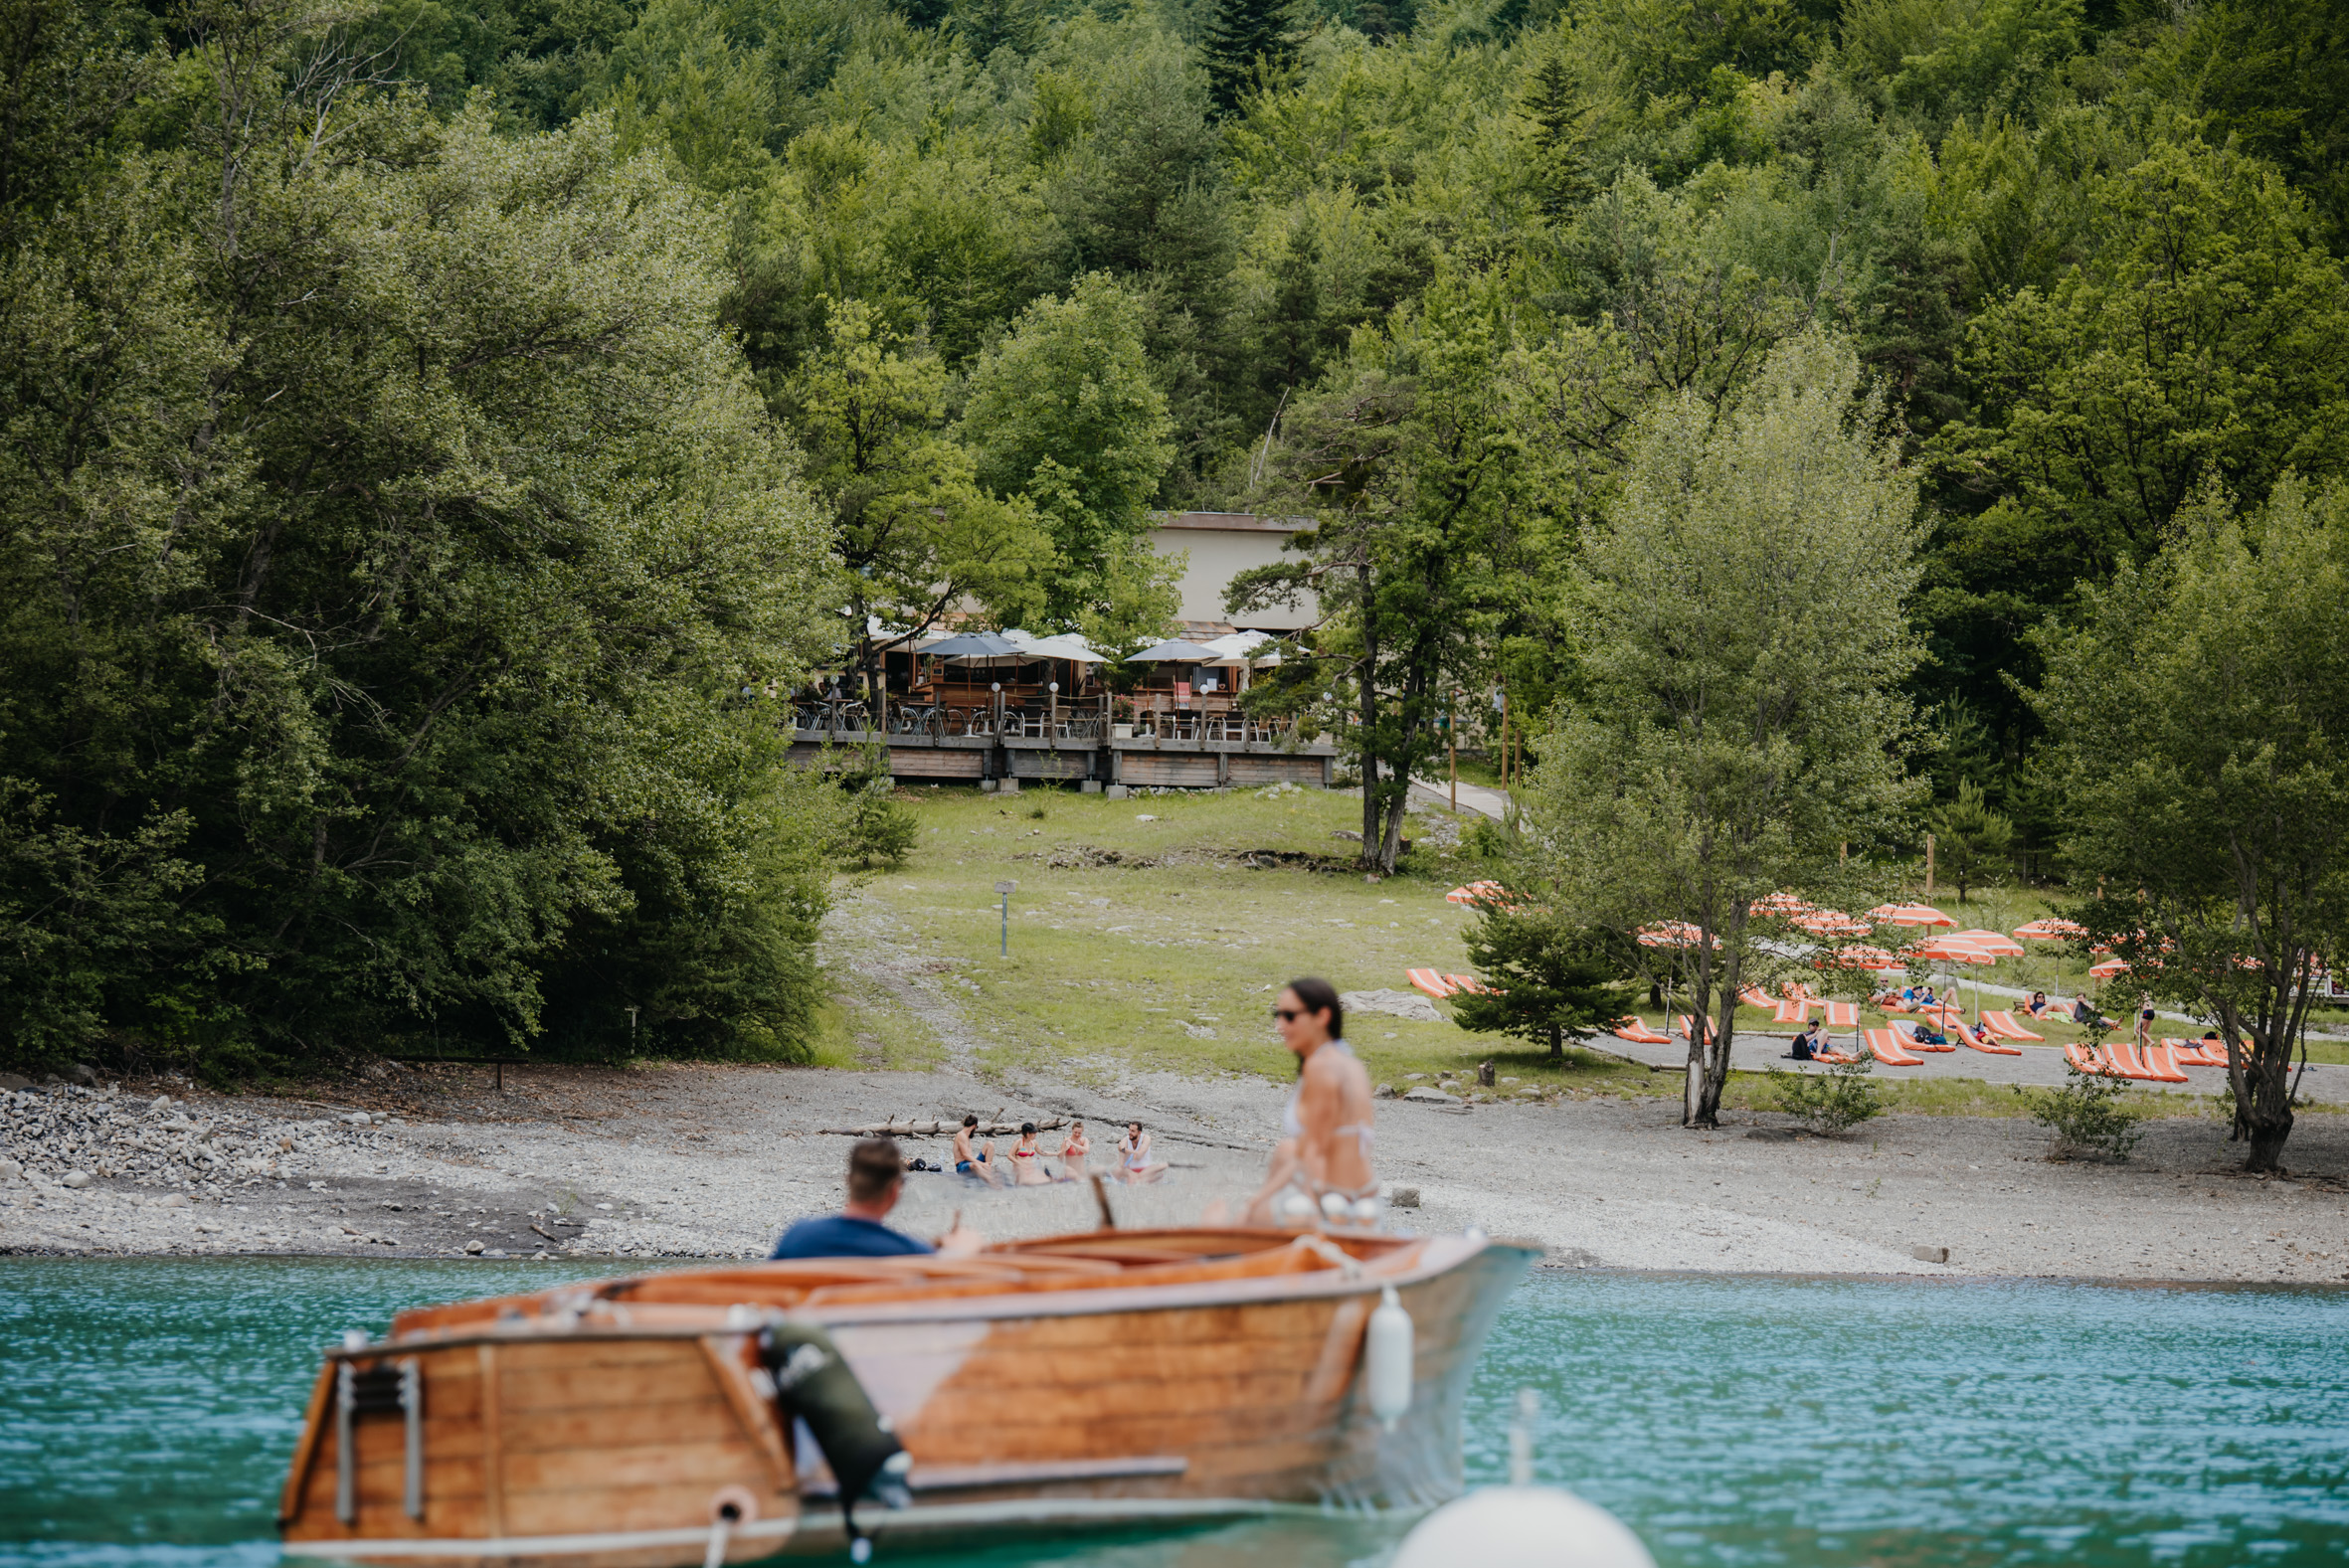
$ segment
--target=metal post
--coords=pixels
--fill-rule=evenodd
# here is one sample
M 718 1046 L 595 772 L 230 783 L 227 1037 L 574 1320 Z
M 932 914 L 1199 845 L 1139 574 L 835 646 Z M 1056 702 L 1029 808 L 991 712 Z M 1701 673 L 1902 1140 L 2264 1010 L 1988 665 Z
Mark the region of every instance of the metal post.
M 1007 957 L 1007 921 L 1008 895 L 1016 889 L 1016 881 L 999 881 L 994 886 L 996 891 L 1001 897 L 1001 929 L 999 943 L 999 957 Z
M 1450 809 L 1456 817 L 1458 810 L 1458 795 L 1456 702 L 1447 713 L 1446 724 L 1450 777 Z

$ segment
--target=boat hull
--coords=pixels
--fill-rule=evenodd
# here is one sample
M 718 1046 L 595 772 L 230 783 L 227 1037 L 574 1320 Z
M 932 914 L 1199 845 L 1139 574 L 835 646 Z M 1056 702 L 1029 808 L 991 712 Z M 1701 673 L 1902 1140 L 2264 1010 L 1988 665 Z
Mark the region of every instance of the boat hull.
M 1097 1279 L 1076 1288 L 816 1291 L 788 1309 L 822 1323 L 912 1458 L 910 1508 L 859 1504 L 855 1521 L 880 1543 L 983 1526 L 1045 1530 L 1429 1506 L 1461 1489 L 1460 1414 L 1469 1375 L 1495 1313 L 1534 1252 L 1477 1238 L 1429 1238 L 1355 1260 L 1319 1241 L 1283 1237 L 1240 1277 Z M 280 1512 L 287 1553 L 348 1561 L 647 1568 L 839 1549 L 844 1529 L 831 1479 L 804 1426 L 786 1429 L 757 1358 L 755 1308 L 628 1304 L 580 1316 L 519 1313 L 424 1330 L 331 1357 L 321 1377 Z M 1388 1285 L 1414 1320 L 1411 1405 L 1390 1430 L 1371 1415 L 1361 1367 L 1365 1325 Z M 421 1409 L 340 1419 L 344 1369 L 413 1368 Z M 701 1294 L 756 1299 L 752 1272 L 734 1270 Z M 1264 1273 L 1296 1252 L 1313 1268 Z M 1303 1251 L 1311 1245 L 1340 1263 L 1324 1268 Z

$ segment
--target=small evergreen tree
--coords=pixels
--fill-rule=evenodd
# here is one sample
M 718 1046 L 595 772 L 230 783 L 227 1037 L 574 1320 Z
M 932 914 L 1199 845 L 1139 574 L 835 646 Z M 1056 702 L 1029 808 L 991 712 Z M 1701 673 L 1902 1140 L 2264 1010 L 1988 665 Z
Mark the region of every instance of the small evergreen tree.
M 1471 1032 L 1504 1034 L 1547 1045 L 1551 1058 L 1560 1057 L 1566 1032 L 1580 1033 L 1608 1019 L 1620 1003 L 1613 990 L 1622 972 L 1604 933 L 1576 926 L 1544 910 L 1524 906 L 1513 890 L 1508 903 L 1487 902 L 1480 921 L 1464 938 L 1471 961 L 1487 990 L 1459 994 L 1454 1003 L 1455 1022 Z
M 1585 149 L 1590 108 L 1561 47 L 1552 44 L 1535 64 L 1517 109 L 1530 123 L 1532 153 L 1526 172 L 1527 182 L 1542 214 L 1556 221 L 1596 193 Z
M 1957 881 L 1959 902 L 1966 901 L 1968 885 L 2007 859 L 2013 845 L 2014 827 L 2011 819 L 1990 807 L 1980 786 L 1968 781 L 1959 784 L 1957 798 L 1933 811 L 1928 821 L 1934 833 L 1937 864 Z
M 1298 57 L 1294 0 L 1216 0 L 1202 43 L 1214 111 L 1219 118 L 1237 115 L 1242 98 L 1263 80 L 1281 77 L 1295 68 Z

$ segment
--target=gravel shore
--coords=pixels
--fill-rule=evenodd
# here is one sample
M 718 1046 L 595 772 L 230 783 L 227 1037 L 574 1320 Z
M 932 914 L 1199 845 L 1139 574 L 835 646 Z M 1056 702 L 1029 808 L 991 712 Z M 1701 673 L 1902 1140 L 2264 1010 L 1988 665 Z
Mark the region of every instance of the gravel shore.
M 346 1253 L 379 1256 L 585 1256 L 621 1259 L 760 1256 L 789 1221 L 836 1206 L 848 1138 L 822 1130 L 886 1118 L 1085 1116 L 1105 1151 L 1121 1119 L 1142 1116 L 1174 1167 L 1163 1186 L 1110 1190 L 1120 1224 L 1176 1223 L 1253 1189 L 1287 1090 L 1257 1079 L 1134 1079 L 1106 1092 L 1045 1083 L 1009 1088 L 961 1073 L 672 1066 L 509 1070 L 504 1094 L 490 1093 L 484 1070 L 391 1075 L 339 1107 L 190 1093 L 63 1088 L 0 1095 L 0 1252 L 90 1254 Z M 2022 1119 L 1888 1116 L 1841 1139 L 1797 1136 L 1775 1116 L 1745 1117 L 1714 1133 L 1682 1131 L 1673 1101 L 1596 1101 L 1451 1108 L 1391 1102 L 1378 1107 L 1378 1164 L 1388 1190 L 1416 1187 L 1420 1207 L 1395 1211 L 1395 1223 L 1429 1232 L 1469 1227 L 1540 1241 L 1554 1266 L 1668 1270 L 2058 1276 L 2127 1281 L 2339 1282 L 2349 1278 L 2349 1117 L 2305 1116 L 2292 1133 L 2290 1178 L 2247 1179 L 2218 1122 L 2157 1120 L 2128 1163 L 2051 1162 L 2046 1132 Z M 1089 1185 L 994 1191 L 943 1173 L 911 1174 L 900 1223 L 920 1235 L 941 1232 L 956 1214 L 1000 1237 L 1088 1228 L 1096 1219 Z M 947 1138 L 907 1139 L 908 1153 L 941 1163 Z

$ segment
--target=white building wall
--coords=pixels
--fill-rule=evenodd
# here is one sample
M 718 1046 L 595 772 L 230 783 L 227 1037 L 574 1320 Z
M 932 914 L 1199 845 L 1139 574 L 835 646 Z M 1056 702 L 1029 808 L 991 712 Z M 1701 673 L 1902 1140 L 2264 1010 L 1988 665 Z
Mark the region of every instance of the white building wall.
M 1162 515 L 1149 536 L 1152 548 L 1165 557 L 1188 551 L 1188 564 L 1179 584 L 1182 621 L 1230 622 L 1241 629 L 1290 630 L 1310 625 L 1319 619 L 1318 603 L 1310 592 L 1301 595 L 1295 608 L 1276 606 L 1234 616 L 1224 609 L 1225 590 L 1234 576 L 1247 569 L 1299 560 L 1297 553 L 1282 548 L 1302 524 L 1248 514 L 1185 513 Z

